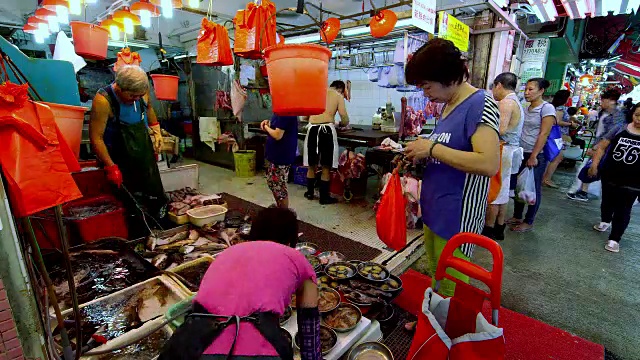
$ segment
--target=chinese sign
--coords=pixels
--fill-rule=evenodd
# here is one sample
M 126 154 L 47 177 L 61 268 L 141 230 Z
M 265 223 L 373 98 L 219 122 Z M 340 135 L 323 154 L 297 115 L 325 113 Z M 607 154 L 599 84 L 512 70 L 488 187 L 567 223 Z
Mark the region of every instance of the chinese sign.
M 412 7 L 412 15 L 413 25 L 431 34 L 435 34 L 436 10 L 436 0 L 414 0 Z
M 544 77 L 545 68 L 545 64 L 540 62 L 526 62 L 521 65 L 521 85 L 525 85 L 528 80 L 534 78 Z
M 547 54 L 550 42 L 548 38 L 540 38 L 536 39 L 530 39 L 526 41 L 523 53 L 523 62 L 546 62 L 547 58 Z
M 469 40 L 469 27 L 465 24 L 454 17 L 443 11 L 439 12 L 438 31 L 438 36 L 441 38 L 452 41 L 460 51 L 465 52 L 468 50 Z

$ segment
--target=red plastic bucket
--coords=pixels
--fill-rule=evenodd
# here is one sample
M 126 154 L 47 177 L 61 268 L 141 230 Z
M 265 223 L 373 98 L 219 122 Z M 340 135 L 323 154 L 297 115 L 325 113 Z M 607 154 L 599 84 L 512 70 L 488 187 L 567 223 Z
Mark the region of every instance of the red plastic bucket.
M 173 101 L 177 100 L 179 78 L 178 76 L 158 74 L 152 74 L 151 77 L 153 81 L 155 94 L 158 100 L 164 100 Z
M 126 223 L 125 210 L 119 202 L 110 196 L 98 196 L 100 197 L 85 198 L 69 203 L 62 208 L 67 217 L 71 208 L 78 207 L 97 205 L 104 203 L 115 203 L 118 207 L 116 210 L 80 219 L 71 220 L 72 225 L 74 226 L 82 240 L 87 243 L 93 242 L 100 239 L 108 237 L 118 237 L 128 239 L 128 229 Z
M 77 158 L 79 157 L 82 134 L 84 115 L 87 109 L 85 107 L 43 102 L 43 103 L 51 108 L 57 125 L 70 148 Z
M 265 56 L 272 99 L 273 112 L 278 115 L 293 116 L 302 116 L 317 115 L 325 112 L 328 83 L 328 64 L 332 52 L 326 47 L 314 44 L 286 44 L 269 47 L 265 51 Z
M 96 60 L 102 60 L 106 59 L 108 46 L 109 35 L 109 31 L 99 25 L 76 21 L 71 21 L 70 26 L 72 30 L 72 34 L 76 53 L 84 58 Z

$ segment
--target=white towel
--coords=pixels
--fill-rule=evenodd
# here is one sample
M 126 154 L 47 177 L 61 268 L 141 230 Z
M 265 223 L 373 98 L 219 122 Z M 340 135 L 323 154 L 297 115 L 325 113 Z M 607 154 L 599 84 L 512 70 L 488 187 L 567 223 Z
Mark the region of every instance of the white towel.
M 216 150 L 215 145 L 217 140 L 221 133 L 220 129 L 220 125 L 216 117 L 199 117 L 199 130 L 200 140 L 210 147 L 214 151 Z
M 76 73 L 87 65 L 84 59 L 76 54 L 74 46 L 64 32 L 60 31 L 57 36 L 56 41 L 53 57 L 54 60 L 60 60 L 67 61 L 71 62 L 74 68 L 74 72 Z

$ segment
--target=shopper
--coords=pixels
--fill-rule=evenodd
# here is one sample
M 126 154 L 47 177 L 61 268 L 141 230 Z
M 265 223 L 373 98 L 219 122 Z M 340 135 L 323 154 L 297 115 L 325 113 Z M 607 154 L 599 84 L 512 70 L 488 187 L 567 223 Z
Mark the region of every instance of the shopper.
M 297 218 L 290 209 L 269 208 L 261 211 L 254 221 L 250 236 L 253 241 L 235 245 L 221 253 L 211 265 L 205 274 L 193 303 L 194 314 L 187 317 L 185 323 L 178 328 L 164 348 L 158 360 L 215 360 L 224 359 L 293 360 L 292 348 L 280 331 L 279 320 L 290 302 L 292 295 L 296 294 L 297 319 L 301 348 L 300 352 L 302 360 L 321 360 L 320 335 L 320 315 L 318 309 L 318 291 L 314 269 L 302 254 L 293 248 L 297 240 Z M 225 324 L 229 316 L 240 317 L 231 319 L 230 324 Z M 216 325 L 223 328 L 216 332 Z M 240 328 L 235 328 L 238 320 Z
M 505 220 L 509 197 L 510 181 L 512 173 L 512 166 L 514 159 L 520 164 L 522 155 L 522 150 L 519 145 L 523 125 L 524 115 L 524 111 L 515 92 L 518 80 L 515 74 L 507 72 L 497 76 L 493 84 L 493 96 L 495 100 L 499 101 L 500 119 L 500 126 L 499 130 L 502 147 L 501 176 L 501 187 L 497 197 L 487 208 L 486 221 L 482 234 L 496 240 L 504 240 L 504 231 L 506 227 Z
M 601 220 L 600 224 L 594 226 L 594 230 L 605 231 L 611 226 L 611 231 L 605 249 L 612 252 L 619 252 L 619 245 L 621 238 L 629 224 L 632 207 L 640 195 L 640 163 L 639 159 L 640 147 L 640 104 L 636 104 L 629 110 L 633 121 L 629 124 L 624 124 L 613 129 L 604 135 L 598 146 L 589 170 L 589 176 L 595 177 L 598 173 L 600 164 L 602 162 L 601 171 L 602 187 Z
M 608 134 L 612 129 L 617 128 L 626 122 L 626 116 L 624 110 L 618 107 L 618 101 L 621 95 L 621 93 L 616 89 L 607 89 L 601 95 L 601 109 L 597 121 L 595 146 L 587 152 L 587 155 L 592 156 L 597 152 L 600 142 L 603 138 L 603 134 Z M 585 202 L 589 200 L 587 191 L 590 183 L 580 183 L 579 188 L 576 192 L 571 193 L 567 193 L 567 197 L 573 200 Z M 604 227 L 602 231 L 606 231 L 608 229 Z
M 93 101 L 90 118 L 90 141 L 98 159 L 103 166 L 108 180 L 119 188 L 124 185 L 127 191 L 135 196 L 137 201 L 145 207 L 148 213 L 156 218 L 163 218 L 166 213 L 167 200 L 158 169 L 155 153 L 159 153 L 162 146 L 162 137 L 160 127 L 155 112 L 149 104 L 149 85 L 147 74 L 139 66 L 124 66 L 118 70 L 114 83 L 99 90 Z M 153 143 L 150 138 L 149 130 L 152 131 Z M 131 200 L 125 197 L 126 203 Z
M 550 85 L 549 81 L 542 78 L 533 78 L 527 82 L 525 90 L 525 98 L 530 104 L 525 113 L 524 123 L 520 141 L 520 145 L 523 149 L 524 154 L 524 158 L 519 170 L 519 174 L 524 168 L 529 168 L 533 169 L 535 175 L 536 201 L 534 205 L 529 205 L 523 221 L 523 215 L 525 204 L 519 201 L 515 201 L 513 218 L 506 223 L 512 226 L 511 230 L 517 232 L 526 232 L 532 230 L 534 221 L 541 202 L 541 191 L 543 178 L 547 165 L 543 150 L 552 126 L 556 120 L 556 111 L 554 106 L 542 99 L 544 93 Z
M 556 108 L 556 124 L 560 126 L 563 136 L 568 136 L 569 130 L 572 125 L 566 104 L 570 97 L 570 92 L 567 90 L 558 90 L 555 94 L 551 104 Z M 558 166 L 564 158 L 562 150 L 552 161 L 548 163 L 543 179 L 543 185 L 548 187 L 557 189 L 559 187 L 552 181 L 552 177 Z
M 282 208 L 288 208 L 289 204 L 287 184 L 290 169 L 295 160 L 298 141 L 297 142 L 298 130 L 298 118 L 294 116 L 282 116 L 274 115 L 271 120 L 265 120 L 261 123 L 261 127 L 268 135 L 265 152 L 265 157 L 269 163 L 266 171 L 267 183 L 273 195 L 277 205 Z
M 346 87 L 345 82 L 337 80 L 331 83 L 327 93 L 327 104 L 325 112 L 320 115 L 311 116 L 309 119 L 309 126 L 305 140 L 304 165 L 308 166 L 307 179 L 307 191 L 304 195 L 308 200 L 313 200 L 315 195 L 316 173 L 319 164 L 322 169 L 322 173 L 319 186 L 320 190 L 320 203 L 324 205 L 336 203 L 338 201 L 330 196 L 330 188 L 331 170 L 338 167 L 339 151 L 335 126 L 335 116 L 337 112 L 341 116 L 340 124 L 346 127 L 349 123 L 349 118 L 346 109 L 345 101 Z
M 434 102 L 446 104 L 443 113 L 431 135 L 427 138 L 421 138 L 408 144 L 404 155 L 414 161 L 426 159 L 428 163 L 424 169 L 420 201 L 424 226 L 424 240 L 432 277 L 444 246 L 453 235 L 463 232 L 481 233 L 484 225 L 490 176 L 496 175 L 499 168 L 499 108 L 491 95 L 472 86 L 467 82 L 469 75 L 466 63 L 457 47 L 449 40 L 433 39 L 420 48 L 407 64 L 405 73 L 407 82 L 423 89 L 425 96 Z M 440 293 L 447 296 L 454 295 L 455 283 L 445 278 L 441 283 Z M 467 260 L 472 256 L 473 246 L 468 244 L 456 250 L 454 256 Z M 465 282 L 469 282 L 469 277 L 452 270 L 451 275 Z

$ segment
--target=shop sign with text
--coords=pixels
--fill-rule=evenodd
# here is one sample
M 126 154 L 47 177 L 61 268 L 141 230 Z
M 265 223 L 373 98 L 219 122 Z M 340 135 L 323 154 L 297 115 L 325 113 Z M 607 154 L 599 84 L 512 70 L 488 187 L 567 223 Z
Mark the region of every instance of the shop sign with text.
M 439 18 L 438 23 L 438 37 L 452 41 L 460 51 L 465 52 L 468 50 L 469 42 L 469 26 L 468 26 L 453 16 L 443 11 L 438 13 Z
M 412 15 L 413 25 L 431 34 L 435 34 L 436 12 L 436 0 L 414 0 L 412 7 Z

